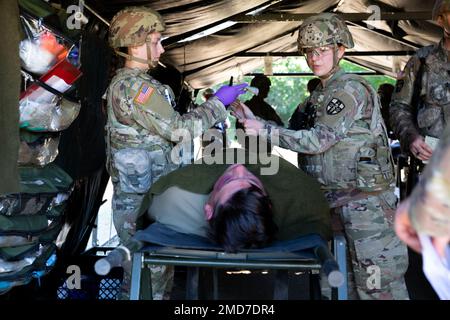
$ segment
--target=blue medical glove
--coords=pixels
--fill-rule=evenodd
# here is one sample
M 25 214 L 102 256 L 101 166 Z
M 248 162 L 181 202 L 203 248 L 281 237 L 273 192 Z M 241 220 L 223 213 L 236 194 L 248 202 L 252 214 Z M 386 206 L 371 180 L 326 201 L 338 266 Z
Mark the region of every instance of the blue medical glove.
M 218 89 L 215 95 L 225 106 L 227 106 L 233 102 L 239 95 L 245 93 L 245 92 L 244 88 L 248 86 L 247 82 L 242 84 L 231 86 L 225 85 Z

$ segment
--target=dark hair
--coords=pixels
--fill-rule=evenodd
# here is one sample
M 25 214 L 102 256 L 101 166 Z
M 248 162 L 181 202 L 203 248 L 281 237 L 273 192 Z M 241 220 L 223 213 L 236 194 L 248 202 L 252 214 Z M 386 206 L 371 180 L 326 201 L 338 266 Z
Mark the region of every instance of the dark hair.
M 224 204 L 217 206 L 214 211 L 213 217 L 210 221 L 210 238 L 223 247 L 226 252 L 235 252 L 241 249 L 258 248 L 262 247 L 273 241 L 275 234 L 278 229 L 273 220 L 272 204 L 268 196 L 264 195 L 258 187 L 252 186 L 251 187 L 238 191 Z
M 271 85 L 271 80 L 266 76 L 262 74 L 258 74 L 251 80 L 251 84 L 249 85 L 256 87 L 260 89 L 260 90 L 267 87 L 268 89 Z

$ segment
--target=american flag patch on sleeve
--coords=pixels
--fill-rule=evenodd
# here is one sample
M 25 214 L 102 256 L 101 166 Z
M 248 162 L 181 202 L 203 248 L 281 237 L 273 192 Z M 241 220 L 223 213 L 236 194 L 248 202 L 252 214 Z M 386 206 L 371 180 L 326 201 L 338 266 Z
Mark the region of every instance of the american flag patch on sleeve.
M 134 102 L 140 104 L 145 104 L 149 99 L 154 91 L 154 88 L 150 87 L 148 84 L 144 83 L 143 83 L 140 88 L 134 99 Z

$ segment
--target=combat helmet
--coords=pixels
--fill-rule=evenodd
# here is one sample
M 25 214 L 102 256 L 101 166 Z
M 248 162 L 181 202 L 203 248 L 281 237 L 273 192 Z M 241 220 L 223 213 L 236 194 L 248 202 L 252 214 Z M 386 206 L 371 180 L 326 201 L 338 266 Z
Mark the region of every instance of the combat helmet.
M 340 44 L 348 48 L 353 48 L 354 46 L 353 38 L 345 22 L 338 16 L 332 13 L 323 13 L 318 15 L 312 16 L 304 20 L 303 24 L 300 26 L 298 36 L 298 48 L 300 52 L 307 48 L 315 48 L 330 45 Z
M 437 0 L 433 8 L 432 14 L 432 18 L 433 20 L 437 20 L 439 16 L 445 12 L 449 12 L 450 10 L 450 0 Z
M 118 12 L 113 18 L 110 25 L 109 44 L 114 48 L 134 46 L 138 46 L 144 44 L 149 33 L 154 32 L 163 32 L 166 28 L 165 24 L 160 14 L 154 10 L 147 7 L 128 7 Z

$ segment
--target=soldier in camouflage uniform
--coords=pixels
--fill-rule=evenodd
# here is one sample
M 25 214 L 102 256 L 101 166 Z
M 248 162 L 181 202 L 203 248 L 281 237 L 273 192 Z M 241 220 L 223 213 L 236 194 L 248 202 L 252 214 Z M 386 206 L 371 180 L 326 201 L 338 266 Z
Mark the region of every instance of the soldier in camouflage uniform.
M 450 126 L 448 126 L 441 137 L 440 143 L 437 148 L 433 153 L 430 163 L 425 170 L 422 178 L 408 200 L 401 204 L 397 210 L 395 225 L 398 236 L 407 244 L 417 252 L 421 252 L 421 246 L 418 237 L 419 232 L 433 237 L 433 243 L 439 254 L 443 257 L 445 249 L 450 241 L 450 132 Z
M 425 47 L 419 50 L 409 61 L 397 82 L 390 106 L 390 115 L 392 128 L 399 139 L 403 150 L 410 153 L 419 160 L 427 160 L 431 157 L 432 149 L 430 145 L 425 142 L 424 137 L 429 136 L 439 139 L 445 126 L 450 121 L 450 63 L 449 59 L 450 45 L 450 0 L 437 0 L 433 12 L 433 18 L 444 30 L 444 35 L 439 44 Z M 419 87 L 421 92 L 415 92 Z
M 175 144 L 187 132 L 192 139 L 198 136 L 205 130 L 226 119 L 227 113 L 225 106 L 231 103 L 242 91 L 242 86 L 225 86 L 219 89 L 216 95 L 191 112 L 181 116 L 172 108 L 175 106 L 174 95 L 171 88 L 162 84 L 147 74 L 148 69 L 155 66 L 164 50 L 161 44 L 161 34 L 165 29 L 164 21 L 156 11 L 143 7 L 129 7 L 117 13 L 112 20 L 110 27 L 109 42 L 117 54 L 126 58 L 125 67 L 118 70 L 107 91 L 107 107 L 108 119 L 106 127 L 107 139 L 107 167 L 112 180 L 114 190 L 112 202 L 113 220 L 122 244 L 126 243 L 136 231 L 136 221 L 139 209 L 144 196 L 152 184 L 160 177 L 180 167 L 179 159 L 191 160 L 191 150 L 184 147 L 183 143 Z M 153 267 L 153 276 L 158 273 L 153 286 L 153 297 L 160 300 L 163 296 L 166 289 L 170 289 L 173 272 L 164 266 Z M 129 273 L 125 271 L 123 292 L 127 291 L 129 284 Z M 118 49 L 125 48 L 126 53 Z
M 393 229 L 393 216 L 397 202 L 393 187 L 393 166 L 385 126 L 381 116 L 379 99 L 374 89 L 363 79 L 355 75 L 347 75 L 337 66 L 346 49 L 354 46 L 352 37 L 345 23 L 337 15 L 326 13 L 306 19 L 300 28 L 298 41 L 299 49 L 306 57 L 309 67 L 322 81 L 300 108 L 307 109 L 314 113 L 307 117 L 312 120 L 304 129 L 296 131 L 278 127 L 258 119 L 254 120 L 250 119 L 241 120 L 248 134 L 266 135 L 269 140 L 272 134 L 278 134 L 279 145 L 302 154 L 305 160 L 300 166 L 305 172 L 318 179 L 331 206 L 341 219 L 345 229 L 353 270 L 354 279 L 349 275 L 349 298 L 354 299 L 409 299 L 403 276 L 407 268 L 407 255 L 406 246 L 397 238 Z

